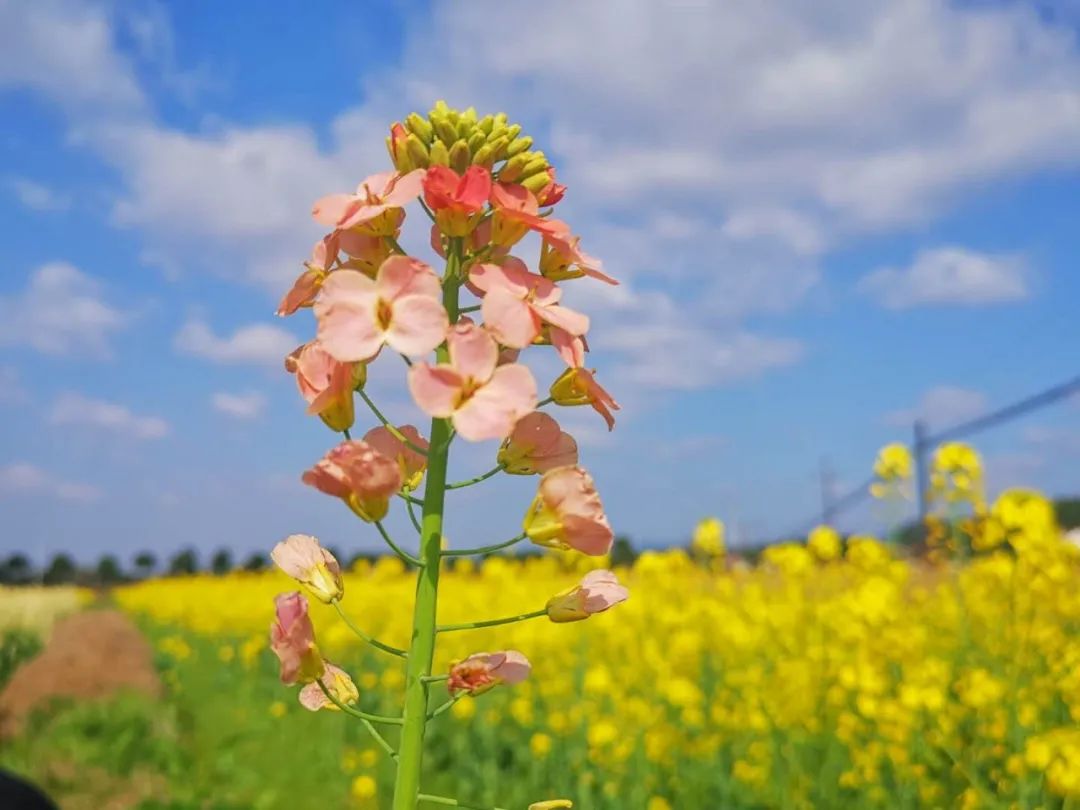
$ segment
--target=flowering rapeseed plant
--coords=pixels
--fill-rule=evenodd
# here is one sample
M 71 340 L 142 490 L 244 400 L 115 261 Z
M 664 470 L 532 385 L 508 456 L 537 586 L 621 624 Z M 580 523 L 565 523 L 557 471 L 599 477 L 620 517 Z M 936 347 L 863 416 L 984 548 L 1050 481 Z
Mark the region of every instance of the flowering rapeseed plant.
M 578 463 L 577 444 L 552 417 L 537 410 L 545 404 L 593 406 L 612 429 L 618 404 L 584 366 L 589 317 L 562 304 L 558 282 L 589 276 L 613 284 L 596 259 L 583 252 L 569 225 L 551 215 L 565 193 L 543 153 L 503 114 L 478 117 L 472 108 L 459 112 L 439 102 L 426 117 L 414 113 L 392 127 L 387 143 L 394 169 L 362 180 L 354 193 L 331 194 L 314 203 L 313 218 L 332 230 L 315 245 L 306 267 L 278 306 L 283 317 L 310 306 L 317 321 L 316 337 L 285 359 L 309 408 L 344 439 L 302 476 L 304 482 L 343 501 L 360 519 L 373 524 L 391 549 L 417 571 L 415 608 L 408 647 L 395 647 L 352 625 L 340 604 L 346 595 L 338 561 L 311 536 L 295 534 L 275 547 L 273 561 L 320 601 L 333 605 L 359 636 L 383 652 L 406 660 L 404 711 L 400 716 L 377 716 L 355 708 L 360 692 L 351 676 L 322 657 L 305 597 L 296 591 L 277 596 L 271 647 L 280 659 L 282 682 L 303 684 L 299 700 L 308 709 L 336 709 L 358 718 L 397 764 L 393 810 L 413 810 L 419 802 L 470 806 L 456 800 L 422 793 L 420 784 L 425 726 L 462 698 L 526 680 L 532 665 L 521 651 L 473 652 L 440 675 L 433 670 L 437 634 L 545 617 L 559 623 L 582 620 L 624 601 L 628 594 L 611 572 L 592 572 L 576 587 L 553 596 L 543 608 L 510 618 L 444 626 L 435 624 L 441 572 L 445 558 L 487 554 L 528 539 L 539 546 L 597 556 L 606 555 L 614 537 L 591 476 Z M 526 511 L 522 532 L 506 542 L 465 550 L 445 550 L 443 534 L 446 491 L 478 483 L 500 472 L 542 475 L 536 497 Z M 369 364 L 386 348 L 405 359 L 408 388 L 416 405 L 432 419 L 429 435 L 387 419 L 365 391 Z M 447 483 L 448 454 L 457 437 L 469 441 L 502 441 L 493 470 L 467 482 Z M 430 246 L 446 261 L 441 274 L 399 245 L 406 205 L 418 203 L 432 222 Z M 550 346 L 567 367 L 541 402 L 534 373 L 517 359 L 522 350 Z M 394 503 L 407 510 L 420 536 L 418 554 L 412 554 L 392 538 L 382 523 Z M 354 441 L 354 390 L 382 424 Z M 529 231 L 540 236 L 537 273 L 511 252 Z M 376 726 L 399 726 L 401 743 L 395 750 Z M 449 700 L 434 708 L 430 699 L 439 683 L 448 686 Z M 571 807 L 561 798 L 532 805 L 537 808 Z M 463 291 L 480 299 L 474 306 L 462 302 Z M 423 498 L 412 496 L 426 475 Z M 465 314 L 479 312 L 479 324 Z

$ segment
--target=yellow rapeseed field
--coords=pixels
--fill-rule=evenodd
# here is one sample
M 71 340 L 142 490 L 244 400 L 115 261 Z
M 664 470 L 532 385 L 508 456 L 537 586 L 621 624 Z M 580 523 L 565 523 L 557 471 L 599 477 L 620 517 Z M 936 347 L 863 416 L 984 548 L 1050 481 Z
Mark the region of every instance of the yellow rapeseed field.
M 535 667 L 528 682 L 454 705 L 452 732 L 466 743 L 526 750 L 531 780 L 572 770 L 604 807 L 691 808 L 718 807 L 1057 807 L 1080 798 L 1080 551 L 1058 531 L 1046 501 L 1030 493 L 1012 492 L 968 523 L 978 552 L 929 563 L 895 556 L 888 546 L 870 537 L 841 538 L 823 526 L 806 543 L 770 547 L 754 565 L 726 557 L 719 527 L 705 523 L 693 551 L 645 552 L 631 569 L 616 569 L 633 594 L 626 604 L 569 628 L 540 619 L 509 626 L 440 635 L 437 668 L 477 650 L 513 648 L 525 651 Z M 258 678 L 275 594 L 296 586 L 281 573 L 146 581 L 117 591 L 123 607 L 176 630 L 161 641 L 164 653 L 183 658 L 192 635 L 222 640 L 221 656 Z M 439 608 L 441 624 L 500 617 L 540 608 L 548 597 L 574 583 L 592 562 L 554 555 L 524 559 L 491 558 L 479 566 L 459 565 L 444 577 Z M 355 622 L 385 642 L 407 646 L 414 579 L 396 558 L 356 567 L 346 578 L 345 606 Z M 403 667 L 397 659 L 357 653 L 360 644 L 329 607 L 312 605 L 320 645 L 331 660 L 363 662 L 353 674 L 363 694 L 381 693 L 380 706 L 397 705 L 403 685 Z M 370 777 L 360 776 L 354 793 L 374 795 Z M 283 686 L 281 700 L 295 700 Z

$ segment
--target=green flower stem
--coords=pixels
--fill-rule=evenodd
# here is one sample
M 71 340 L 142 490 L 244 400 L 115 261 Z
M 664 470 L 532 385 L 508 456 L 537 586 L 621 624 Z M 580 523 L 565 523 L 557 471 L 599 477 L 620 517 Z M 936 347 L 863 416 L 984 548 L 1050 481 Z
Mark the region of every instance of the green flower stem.
M 483 474 L 473 478 L 453 483 L 447 484 L 447 490 L 459 489 L 477 484 L 490 478 L 502 471 L 505 468 L 500 464 Z
M 479 555 L 492 553 L 512 546 L 526 539 L 527 535 L 523 532 L 521 534 L 509 540 L 497 544 L 469 549 L 449 550 L 441 552 L 443 557 L 453 557 Z
M 372 714 L 355 709 L 341 702 L 326 686 L 321 678 L 315 680 L 326 697 L 342 711 L 355 717 L 375 723 L 379 723 L 389 725 L 403 725 L 404 721 L 399 717 L 394 717 Z
M 537 409 L 541 408 L 545 406 L 554 402 L 554 398 L 550 396 L 539 401 L 536 406 Z
M 424 564 L 418 573 L 412 632 L 406 675 L 404 721 L 401 737 L 400 757 L 394 787 L 393 810 L 415 810 L 419 800 L 424 738 L 426 729 L 429 686 L 423 679 L 430 676 L 436 637 L 435 628 L 443 530 L 443 519 L 451 427 L 447 419 L 433 418 L 430 432 L 430 449 L 421 524 L 422 528 L 420 552 Z M 458 320 L 459 269 L 461 253 L 461 239 L 453 239 L 450 245 L 444 281 L 443 303 L 451 324 Z M 436 350 L 437 362 L 449 362 L 448 349 L 445 344 Z
M 497 807 L 490 807 L 468 804 L 463 803 L 456 799 L 426 794 L 419 794 L 418 799 L 422 802 L 447 806 L 457 807 L 463 810 L 506 810 L 505 808 Z
M 395 237 L 389 235 L 384 237 L 389 245 L 398 253 L 402 255 L 407 255 L 406 251 L 402 247 Z
M 338 599 L 334 599 L 331 603 L 334 607 L 345 624 L 359 637 L 374 647 L 387 653 L 403 658 L 407 658 L 407 651 L 388 645 L 369 635 L 353 623 L 342 607 Z
M 394 749 L 369 720 L 363 717 L 358 717 L 376 742 L 394 761 L 398 761 L 398 754 Z M 318 682 L 320 687 L 328 699 L 344 711 L 351 714 L 353 713 L 330 693 L 320 679 Z
M 376 417 L 390 432 L 393 435 L 411 449 L 425 456 L 429 456 L 429 451 L 417 445 L 410 440 L 395 426 L 386 418 L 371 399 L 362 388 L 356 390 Z
M 407 510 L 410 520 L 414 526 L 418 533 L 422 535 L 423 531 L 419 520 L 416 515 L 412 500 L 406 499 Z
M 514 623 L 548 615 L 546 608 L 510 617 L 466 623 L 445 625 L 438 625 L 436 631 L 440 633 L 484 628 Z
M 407 492 L 403 490 L 397 493 L 398 497 L 402 498 L 402 499 L 411 504 L 418 505 L 423 505 L 423 499 L 417 498 L 411 495 Z
M 425 565 L 424 561 L 406 551 L 396 544 L 384 527 L 380 521 L 375 521 L 374 524 L 388 546 L 403 560 L 409 564 L 421 567 Z
M 433 675 L 425 677 L 422 680 L 426 683 L 431 683 L 444 682 L 449 679 L 449 674 L 443 674 L 441 675 Z
M 351 434 L 348 428 L 344 428 L 342 432 L 346 440 L 351 440 Z
M 464 691 L 452 697 L 427 715 L 427 719 L 432 720 L 451 708 L 453 705 L 465 696 Z
M 481 305 L 474 305 L 470 306 L 464 307 L 460 310 L 462 314 L 470 313 L 478 311 L 481 309 Z

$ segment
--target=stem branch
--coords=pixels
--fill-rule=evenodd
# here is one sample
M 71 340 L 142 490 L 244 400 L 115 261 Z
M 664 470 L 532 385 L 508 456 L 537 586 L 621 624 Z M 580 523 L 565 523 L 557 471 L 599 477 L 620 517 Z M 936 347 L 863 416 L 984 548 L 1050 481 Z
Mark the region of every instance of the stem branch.
M 436 629 L 438 633 L 477 629 L 514 623 L 540 617 L 547 615 L 547 608 L 521 614 L 515 616 L 489 620 L 456 624 L 438 625 Z
M 407 652 L 403 650 L 384 643 L 366 633 L 355 624 L 344 611 L 338 599 L 334 599 L 331 603 L 334 607 L 345 624 L 359 637 L 376 648 L 390 654 L 403 658 L 407 658 Z
M 469 549 L 449 550 L 441 552 L 443 557 L 453 557 L 479 555 L 492 553 L 512 546 L 526 539 L 527 535 L 523 532 L 515 537 L 501 543 Z

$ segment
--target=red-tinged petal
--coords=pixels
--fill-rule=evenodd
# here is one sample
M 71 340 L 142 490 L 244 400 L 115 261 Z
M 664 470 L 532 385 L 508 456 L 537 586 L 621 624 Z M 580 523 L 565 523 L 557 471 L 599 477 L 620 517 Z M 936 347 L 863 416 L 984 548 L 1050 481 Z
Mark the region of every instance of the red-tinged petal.
M 283 297 L 276 312 L 280 316 L 286 316 L 295 313 L 299 308 L 312 304 L 322 284 L 325 274 L 319 270 L 308 269 L 298 276 L 292 287 Z
M 456 371 L 444 365 L 432 367 L 425 363 L 416 363 L 410 369 L 408 375 L 408 386 L 415 402 L 424 412 L 433 417 L 446 418 L 452 416 L 462 385 L 462 378 Z
M 613 533 L 606 520 L 600 521 L 574 515 L 568 515 L 563 518 L 567 543 L 577 551 L 590 556 L 603 556 L 609 552 L 613 541 Z
M 528 189 L 518 184 L 508 184 L 496 183 L 491 186 L 490 201 L 493 207 L 510 212 L 518 212 L 530 215 L 536 215 L 539 209 L 536 198 Z
M 571 368 L 579 368 L 583 366 L 587 349 L 586 343 L 582 337 L 576 336 L 556 327 L 549 330 L 552 344 L 563 361 Z
M 407 295 L 396 300 L 393 305 L 391 323 L 385 335 L 386 343 L 399 352 L 411 356 L 423 355 L 433 350 L 442 343 L 445 338 L 449 324 L 448 316 L 441 303 L 437 299 L 423 295 Z
M 382 195 L 382 202 L 388 207 L 403 207 L 420 196 L 425 170 L 417 169 L 402 175 L 394 175 Z
M 494 339 L 484 330 L 470 322 L 460 321 L 450 331 L 447 338 L 451 366 L 462 376 L 483 383 L 490 379 L 495 369 L 498 358 L 498 348 Z
M 322 225 L 337 227 L 340 223 L 353 215 L 358 208 L 362 207 L 363 201 L 358 199 L 355 195 L 343 194 L 331 194 L 323 197 L 316 201 L 312 209 L 312 217 Z

